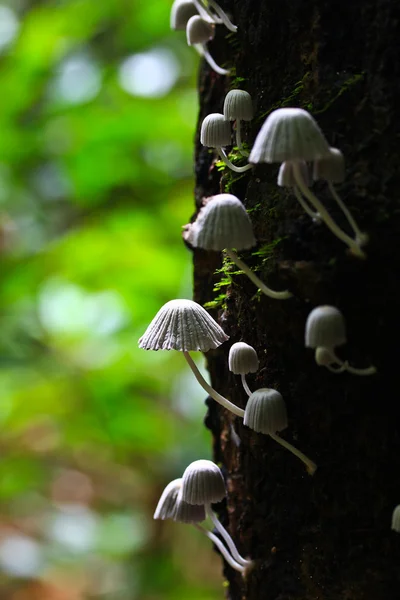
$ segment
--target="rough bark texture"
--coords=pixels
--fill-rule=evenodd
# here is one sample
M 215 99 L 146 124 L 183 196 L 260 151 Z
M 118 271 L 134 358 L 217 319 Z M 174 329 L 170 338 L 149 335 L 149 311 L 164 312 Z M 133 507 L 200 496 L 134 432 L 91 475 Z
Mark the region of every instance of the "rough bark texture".
M 231 87 L 245 89 L 253 96 L 256 116 L 246 133 L 251 144 L 268 112 L 280 106 L 302 106 L 314 115 L 331 145 L 339 147 L 346 157 L 347 177 L 339 191 L 364 231 L 370 234 L 366 261 L 352 257 L 324 225 L 314 224 L 297 203 L 292 194 L 276 187 L 277 165 L 262 165 L 241 177 L 215 168 L 215 155 L 196 144 L 196 201 L 199 208 L 202 198 L 228 189 L 239 197 L 250 212 L 259 246 L 241 255 L 273 289 L 290 289 L 296 297 L 281 302 L 256 294 L 256 287 L 243 275 L 231 275 L 232 284 L 213 292 L 214 284 L 229 275 L 229 266 L 215 275 L 222 262 L 219 253 L 194 251 L 195 300 L 203 304 L 224 292 L 213 313 L 230 337 L 230 341 L 207 356 L 213 386 L 243 408 L 247 399 L 238 378 L 229 373 L 226 360 L 231 343 L 242 340 L 254 346 L 260 356 L 260 371 L 248 380 L 252 389 L 267 387 L 278 389 L 286 400 L 290 427 L 281 434 L 318 463 L 318 471 L 311 478 L 298 460 L 268 437 L 244 428 L 242 421 L 210 401 L 206 423 L 213 433 L 215 458 L 226 471 L 229 495 L 220 512 L 242 552 L 256 560 L 255 568 L 245 579 L 225 565 L 228 598 L 235 600 L 386 600 L 400 598 L 400 536 L 389 529 L 394 506 L 400 502 L 399 350 L 400 254 L 399 236 L 400 94 L 400 7 L 396 0 L 229 0 L 221 3 L 239 27 L 235 36 L 219 25 L 216 40 L 209 46 L 217 61 L 235 66 L 235 75 L 228 79 L 215 74 L 204 65 L 199 78 L 200 102 L 199 123 L 209 112 L 221 112 L 225 94 Z M 375 364 L 380 374 L 373 376 L 336 375 L 315 364 L 312 350 L 304 349 L 304 325 L 310 309 L 321 304 L 334 304 L 346 315 L 348 342 L 339 353 L 357 367 Z M 346 222 L 331 200 L 324 183 L 313 187 L 338 222 L 346 229 Z M 233 430 L 242 440 L 237 447 Z

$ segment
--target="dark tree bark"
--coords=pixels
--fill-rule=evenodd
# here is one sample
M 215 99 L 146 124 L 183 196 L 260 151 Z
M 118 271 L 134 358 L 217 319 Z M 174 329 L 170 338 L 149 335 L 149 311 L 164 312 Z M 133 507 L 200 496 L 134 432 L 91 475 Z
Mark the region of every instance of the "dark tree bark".
M 230 344 L 241 340 L 255 346 L 261 360 L 259 372 L 248 380 L 252 389 L 269 386 L 280 391 L 288 406 L 289 428 L 281 434 L 318 463 L 318 471 L 311 478 L 299 461 L 269 438 L 245 428 L 242 421 L 210 401 L 206 423 L 213 433 L 215 458 L 225 469 L 229 493 L 226 505 L 220 507 L 221 516 L 243 553 L 256 560 L 255 568 L 245 579 L 225 565 L 225 574 L 230 584 L 226 595 L 233 600 L 387 600 L 400 598 L 400 535 L 390 530 L 392 510 L 400 501 L 399 351 L 400 257 L 399 233 L 400 107 L 400 4 L 395 0 L 227 0 L 221 3 L 231 14 L 239 29 L 235 36 L 220 26 L 211 49 L 218 62 L 235 66 L 235 75 L 230 79 L 215 74 L 203 65 L 199 80 L 200 100 L 199 124 L 209 112 L 221 112 L 225 93 L 233 86 L 247 90 L 253 97 L 256 115 L 246 134 L 251 144 L 270 110 L 282 106 L 298 106 L 308 109 L 318 121 L 330 144 L 340 148 L 346 157 L 347 177 L 339 191 L 361 226 L 370 236 L 366 261 L 353 257 L 325 226 L 312 223 L 292 195 L 276 186 L 278 165 L 261 165 L 243 176 L 217 171 L 213 154 L 196 143 L 196 201 L 198 210 L 203 197 L 224 191 L 227 187 L 249 208 L 259 246 L 240 254 L 273 289 L 291 289 L 295 298 L 279 302 L 256 294 L 256 287 L 243 275 L 231 275 L 231 284 L 216 292 L 212 288 L 226 273 L 214 273 L 221 265 L 221 256 L 215 252 L 194 251 L 195 301 L 205 304 L 226 290 L 213 313 L 230 337 L 230 341 L 207 356 L 213 387 L 244 408 L 246 397 L 237 378 L 228 372 L 227 359 Z M 378 375 L 364 378 L 348 374 L 335 375 L 315 364 L 312 350 L 304 349 L 304 327 L 309 310 L 322 303 L 340 307 L 347 321 L 348 343 L 339 351 L 356 366 L 377 365 Z M 327 193 L 326 185 L 314 187 L 337 221 L 346 229 L 346 223 Z M 240 446 L 235 445 L 233 430 L 240 436 Z

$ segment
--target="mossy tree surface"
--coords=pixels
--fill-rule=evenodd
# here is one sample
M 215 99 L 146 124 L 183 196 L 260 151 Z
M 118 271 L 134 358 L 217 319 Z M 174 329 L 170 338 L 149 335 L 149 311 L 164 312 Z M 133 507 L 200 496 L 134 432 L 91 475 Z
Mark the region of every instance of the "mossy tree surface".
M 253 222 L 259 246 L 241 255 L 273 289 L 291 289 L 295 298 L 279 302 L 260 295 L 245 275 L 230 274 L 231 283 L 213 292 L 214 285 L 228 275 L 214 272 L 223 265 L 218 253 L 194 251 L 195 300 L 203 304 L 217 299 L 214 314 L 231 339 L 207 358 L 214 387 L 243 408 L 247 399 L 237 378 L 228 372 L 227 359 L 230 344 L 241 340 L 255 346 L 260 358 L 260 371 L 248 380 L 251 388 L 270 387 L 278 389 L 286 400 L 290 425 L 282 435 L 316 461 L 319 467 L 313 478 L 308 475 L 300 462 L 269 438 L 245 428 L 243 422 L 211 402 L 206 423 L 213 433 L 215 458 L 226 471 L 229 497 L 220 514 L 238 543 L 241 552 L 254 558 L 257 565 L 244 581 L 226 565 L 227 596 L 233 600 L 380 600 L 399 597 L 400 536 L 390 530 L 392 509 L 400 502 L 400 435 L 398 391 L 398 344 L 400 292 L 399 199 L 400 64 L 397 59 L 400 30 L 400 6 L 391 0 L 340 0 L 333 5 L 330 0 L 297 1 L 289 0 L 236 0 L 223 3 L 239 27 L 236 36 L 220 28 L 211 49 L 218 62 L 235 66 L 233 79 L 219 77 L 204 66 L 199 78 L 200 102 L 199 123 L 210 112 L 222 112 L 224 94 L 233 86 L 252 93 L 256 117 L 246 132 L 251 144 L 268 112 L 280 106 L 299 106 L 312 111 L 331 145 L 341 148 L 346 160 L 347 176 L 339 191 L 363 230 L 370 234 L 366 261 L 353 257 L 325 226 L 312 223 L 292 195 L 276 186 L 278 165 L 262 165 L 241 176 L 217 169 L 213 154 L 196 143 L 196 200 L 198 209 L 202 198 L 228 189 L 245 203 Z M 378 375 L 371 377 L 332 373 L 314 363 L 313 352 L 304 348 L 304 325 L 311 308 L 325 303 L 340 307 L 347 321 L 348 341 L 339 354 L 358 367 L 376 364 Z M 314 188 L 339 223 L 346 229 L 346 223 L 322 183 Z M 234 431 L 240 436 L 240 445 L 235 444 Z

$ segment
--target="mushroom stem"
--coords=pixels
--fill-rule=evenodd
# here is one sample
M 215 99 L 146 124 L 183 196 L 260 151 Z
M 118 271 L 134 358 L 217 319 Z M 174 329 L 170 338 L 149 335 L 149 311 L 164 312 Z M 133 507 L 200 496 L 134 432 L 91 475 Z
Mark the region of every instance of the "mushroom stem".
M 333 197 L 345 216 L 354 233 L 356 237 L 356 241 L 361 245 L 368 243 L 368 235 L 362 232 L 361 231 L 358 226 L 350 212 L 336 191 L 332 183 L 333 182 L 328 181 L 328 186 L 332 196 Z
M 299 164 L 297 161 L 292 161 L 294 175 L 298 188 L 299 186 L 300 191 L 315 208 L 324 222 L 334 235 L 346 244 L 357 257 L 365 258 L 365 254 L 361 249 L 359 243 L 347 234 L 338 226 L 324 206 L 308 187 L 303 178 Z
M 332 358 L 332 363 L 335 363 L 341 366 L 339 369 L 335 369 L 331 368 L 329 370 L 335 373 L 340 373 L 346 371 L 352 374 L 362 376 L 366 376 L 376 374 L 377 370 L 375 366 L 371 365 L 370 367 L 363 368 L 359 368 L 353 367 L 349 365 L 348 361 L 343 361 L 337 356 L 332 348 L 329 348 L 328 350 Z M 331 365 L 325 365 L 329 367 Z
M 297 186 L 294 186 L 293 190 L 296 198 L 300 204 L 307 214 L 311 217 L 314 222 L 320 222 L 321 220 L 319 213 L 316 211 L 312 210 L 304 199 L 299 190 Z
M 288 291 L 277 292 L 272 290 L 258 278 L 255 274 L 237 255 L 232 249 L 225 249 L 226 253 L 231 259 L 249 278 L 264 294 L 272 298 L 281 300 L 290 298 L 293 295 Z
M 209 516 L 218 532 L 219 532 L 225 541 L 234 559 L 240 564 L 244 566 L 248 566 L 252 562 L 245 559 L 240 555 L 232 538 L 228 532 L 224 527 L 217 517 L 212 509 L 210 504 L 205 504 L 205 510 L 207 515 Z
M 306 466 L 307 471 L 310 475 L 314 474 L 317 468 L 317 465 L 303 453 L 291 444 L 279 436 L 280 435 L 269 433 L 270 437 L 287 449 L 300 459 Z
M 235 132 L 236 138 L 236 144 L 241 155 L 247 158 L 249 156 L 249 152 L 243 149 L 242 141 L 241 136 L 241 123 L 240 119 L 236 119 L 236 127 Z
M 241 374 L 241 379 L 243 387 L 249 397 L 252 393 L 248 385 L 246 380 L 246 376 L 245 374 Z
M 215 0 L 209 0 L 209 5 L 217 14 L 221 20 L 222 22 L 230 31 L 235 32 L 237 31 L 237 26 L 234 25 L 223 10 L 218 4 Z
M 235 561 L 221 540 L 217 536 L 200 525 L 196 523 L 193 523 L 193 526 L 198 530 L 203 533 L 213 542 L 220 552 L 228 564 L 234 569 L 242 573 L 244 573 L 246 567 L 243 565 Z
M 214 400 L 220 404 L 225 408 L 236 415 L 242 418 L 244 417 L 244 410 L 240 408 L 221 395 L 210 385 L 207 382 L 201 374 L 195 363 L 190 355 L 188 351 L 183 351 L 184 356 L 199 383 L 203 388 Z
M 253 167 L 253 165 L 249 163 L 248 164 L 241 167 L 238 167 L 233 164 L 229 159 L 225 151 L 222 147 L 217 147 L 217 150 L 222 161 L 232 170 L 239 173 L 245 172 Z
M 212 23 L 218 24 L 222 23 L 222 19 L 218 18 L 220 17 L 215 17 L 203 3 L 201 0 L 193 0 L 193 3 L 201 18 L 206 21 Z
M 203 55 L 205 59 L 213 70 L 219 74 L 224 75 L 226 75 L 230 73 L 230 71 L 219 66 L 215 61 L 209 52 L 205 42 L 204 44 L 202 44 L 203 51 Z

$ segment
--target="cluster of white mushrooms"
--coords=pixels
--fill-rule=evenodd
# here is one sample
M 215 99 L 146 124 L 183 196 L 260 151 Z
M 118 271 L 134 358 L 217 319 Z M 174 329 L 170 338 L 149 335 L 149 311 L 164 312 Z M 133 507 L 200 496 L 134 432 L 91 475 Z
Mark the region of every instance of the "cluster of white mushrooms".
M 354 219 L 334 188 L 334 184 L 344 181 L 344 161 L 342 153 L 329 145 L 316 122 L 308 112 L 299 108 L 283 108 L 272 111 L 260 129 L 250 153 L 242 146 L 241 121 L 249 121 L 254 117 L 251 96 L 243 90 L 232 90 L 225 98 L 223 113 L 210 114 L 204 119 L 201 129 L 201 144 L 216 149 L 222 161 L 235 172 L 245 172 L 259 163 L 279 163 L 278 186 L 292 188 L 296 199 L 315 223 L 324 222 L 334 235 L 346 244 L 354 256 L 365 258 L 363 248 L 369 237 L 360 230 Z M 227 365 L 233 374 L 240 375 L 243 388 L 248 397 L 245 408 L 241 408 L 222 395 L 205 380 L 189 352 L 194 351 L 206 352 L 223 344 L 230 338 L 202 306 L 189 299 L 177 299 L 169 301 L 160 309 L 139 341 L 139 347 L 148 350 L 175 350 L 182 353 L 197 380 L 211 398 L 243 421 L 244 425 L 256 432 L 268 435 L 302 461 L 311 476 L 316 472 L 316 464 L 278 434 L 288 426 L 285 401 L 279 391 L 267 387 L 251 390 L 245 376 L 258 372 L 259 362 L 255 349 L 243 341 L 231 345 Z M 216 517 L 210 504 L 223 500 L 227 492 L 222 473 L 218 466 L 207 460 L 198 460 L 188 466 L 182 477 L 169 483 L 162 494 L 154 514 L 155 519 L 169 519 L 193 525 L 211 539 L 229 564 L 244 575 L 254 564 L 241 556 L 229 534 Z M 224 252 L 257 287 L 263 293 L 270 298 L 280 300 L 290 299 L 294 295 L 288 290 L 272 291 L 236 253 L 254 247 L 257 243 L 250 218 L 242 202 L 233 194 L 220 194 L 205 199 L 195 221 L 185 227 L 184 238 L 193 247 L 211 251 Z M 372 375 L 377 372 L 374 366 L 356 368 L 338 356 L 336 349 L 347 342 L 345 320 L 339 309 L 333 306 L 317 306 L 309 314 L 305 328 L 305 347 L 315 349 L 315 362 L 335 374 L 346 372 L 355 375 Z M 207 48 L 207 42 L 214 37 L 216 25 L 223 24 L 233 33 L 237 28 L 214 0 L 174 0 L 171 11 L 171 28 L 186 29 L 188 44 L 194 45 L 218 74 L 225 75 L 230 72 L 216 65 Z M 341 210 L 353 232 L 353 237 L 341 229 L 311 189 L 312 181 L 325 180 L 331 195 Z M 241 156 L 249 161 L 240 167 L 232 163 L 225 148 L 234 144 L 231 122 L 235 123 L 235 144 Z M 223 540 L 200 525 L 208 516 Z M 393 514 L 392 528 L 400 532 L 400 504 Z

